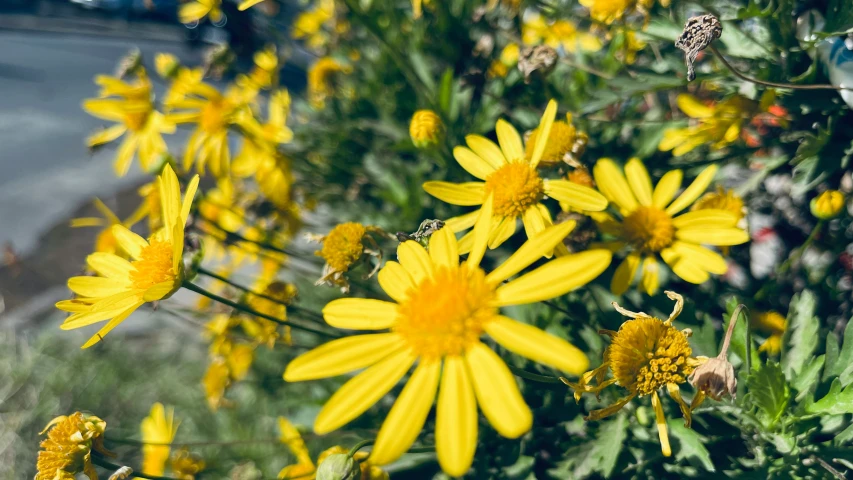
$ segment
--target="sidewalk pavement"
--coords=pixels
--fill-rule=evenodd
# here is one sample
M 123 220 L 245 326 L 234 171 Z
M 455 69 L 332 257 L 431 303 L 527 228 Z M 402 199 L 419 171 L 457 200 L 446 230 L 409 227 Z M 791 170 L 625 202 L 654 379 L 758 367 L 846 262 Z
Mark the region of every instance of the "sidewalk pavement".
M 48 16 L 23 13 L 1 13 L 0 18 L 0 30 L 12 30 L 59 34 L 74 34 L 152 41 L 175 42 L 183 41 L 185 27 L 177 23 L 173 24 L 143 20 L 127 21 L 123 19 L 76 16 Z

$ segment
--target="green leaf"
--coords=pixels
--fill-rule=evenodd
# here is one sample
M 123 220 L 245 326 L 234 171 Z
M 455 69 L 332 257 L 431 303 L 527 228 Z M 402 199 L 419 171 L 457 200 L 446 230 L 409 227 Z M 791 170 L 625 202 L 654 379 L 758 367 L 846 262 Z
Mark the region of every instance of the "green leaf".
M 755 409 L 763 425 L 768 428 L 772 427 L 783 415 L 787 407 L 790 397 L 790 391 L 784 375 L 778 363 L 768 362 L 752 373 L 747 378 L 747 385 L 748 393 L 745 399 L 746 404 Z
M 851 382 L 850 376 L 853 375 L 853 319 L 850 319 L 845 328 L 842 341 L 840 345 L 837 337 L 835 333 L 831 332 L 827 335 L 826 346 L 826 359 L 823 380 L 827 380 L 834 377 L 841 377 L 842 384 L 846 385 Z
M 610 420 L 601 423 L 595 438 L 576 448 L 571 449 L 565 456 L 566 460 L 556 469 L 551 472 L 556 478 L 585 478 L 596 472 L 607 478 L 611 475 L 616 465 L 617 460 L 627 437 L 627 415 L 623 413 L 615 416 Z
M 841 381 L 838 379 L 834 379 L 830 387 L 830 391 L 822 398 L 806 407 L 808 413 L 835 415 L 836 414 L 853 413 L 853 386 L 849 385 L 842 389 Z
M 814 359 L 813 355 L 818 343 L 819 319 L 814 315 L 817 301 L 814 294 L 808 290 L 804 290 L 793 297 L 789 309 L 786 331 L 782 341 L 783 347 L 782 368 L 788 380 L 793 380 L 800 372 L 806 364 Z
M 817 383 L 820 377 L 820 373 L 825 361 L 825 355 L 819 355 L 813 362 L 809 363 L 791 383 L 791 386 L 798 392 L 795 398 L 796 401 L 800 401 L 810 392 Z
M 723 31 L 720 40 L 726 47 L 724 54 L 744 58 L 769 58 L 772 54 L 765 46 L 754 40 L 742 32 L 735 23 L 729 22 L 723 22 Z
M 439 106 L 446 115 L 450 116 L 451 104 L 453 89 L 453 70 L 449 68 L 444 71 L 441 79 L 439 91 Z
M 686 460 L 693 465 L 702 467 L 709 472 L 714 472 L 715 470 L 710 454 L 704 444 L 705 439 L 693 430 L 686 427 L 680 419 L 671 419 L 668 423 L 669 429 L 673 436 L 678 440 L 680 445 L 675 449 L 675 456 L 676 460 Z

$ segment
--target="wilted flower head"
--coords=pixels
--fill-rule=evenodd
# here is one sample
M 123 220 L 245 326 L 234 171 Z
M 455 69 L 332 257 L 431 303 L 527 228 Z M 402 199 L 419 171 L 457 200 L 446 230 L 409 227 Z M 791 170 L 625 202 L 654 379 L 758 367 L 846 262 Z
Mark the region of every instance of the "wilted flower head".
M 440 117 L 432 110 L 425 109 L 416 111 L 411 120 L 409 132 L 413 143 L 416 147 L 421 149 L 436 145 L 440 142 L 443 134 L 444 128 Z
M 52 420 L 40 434 L 48 433 L 48 438 L 42 441 L 40 445 L 42 450 L 38 453 L 36 480 L 74 480 L 77 473 L 83 473 L 91 480 L 97 480 L 97 474 L 91 461 L 91 452 L 93 448 L 105 454 L 102 443 L 106 422 L 95 416 L 76 412 L 69 416 L 61 416 Z
M 347 222 L 336 226 L 324 237 L 313 237 L 311 238 L 322 243 L 321 249 L 314 253 L 327 261 L 322 276 L 315 285 L 325 284 L 339 286 L 344 290 L 348 290 L 348 283 L 343 276 L 365 254 L 381 259 L 381 254 L 375 241 L 369 234 L 382 232 L 377 227 L 365 226 L 356 222 Z M 371 248 L 365 249 L 365 241 Z
M 836 190 L 826 190 L 810 202 L 811 213 L 820 220 L 827 220 L 836 217 L 843 211 L 846 203 L 846 198 L 844 194 Z
M 693 402 L 697 406 L 702 403 L 705 394 L 718 401 L 725 395 L 735 398 L 737 382 L 733 366 L 727 359 L 727 352 L 735 326 L 740 316 L 741 311 L 745 309 L 745 305 L 738 305 L 731 317 L 722 348 L 717 357 L 707 359 L 703 364 L 696 368 L 690 376 L 689 381 L 692 386 L 698 390 Z

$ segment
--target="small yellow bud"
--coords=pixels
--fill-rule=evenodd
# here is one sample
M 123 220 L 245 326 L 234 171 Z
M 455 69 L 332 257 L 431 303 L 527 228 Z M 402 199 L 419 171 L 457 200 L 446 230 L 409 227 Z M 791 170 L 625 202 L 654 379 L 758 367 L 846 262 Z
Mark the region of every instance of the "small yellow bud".
M 846 201 L 844 194 L 836 190 L 827 190 L 811 201 L 810 206 L 812 214 L 819 219 L 826 220 L 833 218 L 839 215 L 845 207 Z
M 329 456 L 322 461 L 317 469 L 316 480 L 359 480 L 361 476 L 361 471 L 359 467 L 355 462 L 353 458 L 343 453 L 336 453 Z
M 444 127 L 439 116 L 434 112 L 430 110 L 417 110 L 412 118 L 410 125 L 410 134 L 412 141 L 416 147 L 421 149 L 436 145 L 441 141 L 444 131 Z
M 163 78 L 172 78 L 177 72 L 180 66 L 180 62 L 175 55 L 167 53 L 158 53 L 155 57 L 155 68 L 158 74 Z

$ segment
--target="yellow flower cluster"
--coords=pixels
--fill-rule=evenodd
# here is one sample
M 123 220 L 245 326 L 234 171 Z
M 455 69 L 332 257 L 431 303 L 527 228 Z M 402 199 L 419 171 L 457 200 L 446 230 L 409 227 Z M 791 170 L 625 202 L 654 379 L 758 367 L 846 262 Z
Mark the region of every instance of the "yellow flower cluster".
M 106 426 L 106 422 L 95 416 L 76 412 L 71 415 L 58 417 L 52 420 L 40 434 L 47 432 L 48 438 L 42 441 L 40 445 L 42 450 L 38 452 L 36 480 L 74 480 L 78 473 L 83 473 L 91 480 L 97 480 L 98 476 L 92 463 L 91 456 L 93 449 L 101 453 L 107 454 L 103 447 L 103 437 Z

